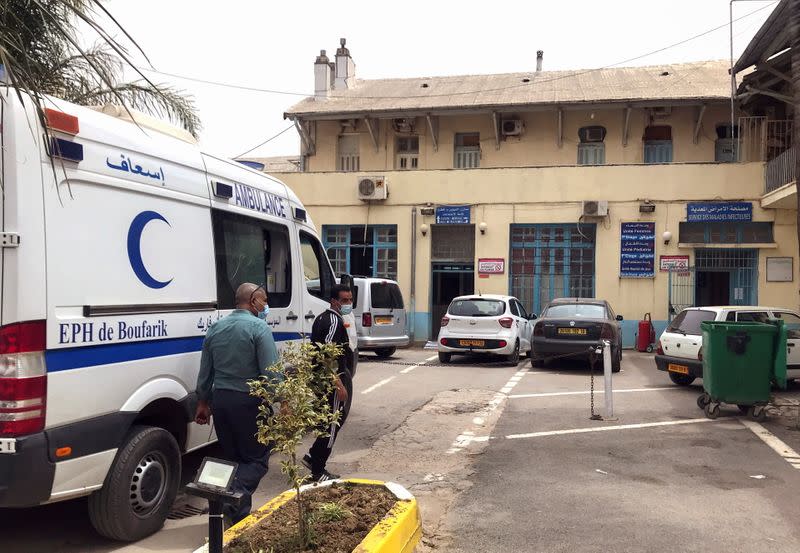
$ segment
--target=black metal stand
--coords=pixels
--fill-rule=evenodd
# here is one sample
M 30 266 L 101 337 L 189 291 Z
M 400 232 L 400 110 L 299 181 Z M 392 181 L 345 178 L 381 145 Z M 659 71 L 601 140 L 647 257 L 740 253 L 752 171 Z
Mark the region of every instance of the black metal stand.
M 223 553 L 223 535 L 224 531 L 223 518 L 223 507 L 227 504 L 238 506 L 243 496 L 242 492 L 232 492 L 210 489 L 192 482 L 186 485 L 186 490 L 189 494 L 207 499 L 209 502 L 209 521 L 208 534 L 209 540 L 208 547 L 209 553 Z
M 223 553 L 223 534 L 224 530 L 223 517 L 223 502 L 209 499 L 209 521 L 208 534 L 209 538 L 208 547 L 209 553 Z

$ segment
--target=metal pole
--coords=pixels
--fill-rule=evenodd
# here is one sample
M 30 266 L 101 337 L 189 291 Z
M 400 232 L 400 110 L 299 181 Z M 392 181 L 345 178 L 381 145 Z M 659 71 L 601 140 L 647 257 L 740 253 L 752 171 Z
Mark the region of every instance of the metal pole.
M 410 272 L 410 312 L 409 331 L 412 341 L 416 340 L 415 332 L 416 296 L 416 267 L 417 225 L 417 208 L 412 206 L 411 223 L 411 249 Z
M 605 404 L 606 418 L 609 419 L 613 418 L 613 400 L 612 377 L 611 342 L 607 340 L 603 340 L 603 355 L 604 377 L 604 390 Z
M 731 87 L 731 97 L 730 101 L 731 113 L 731 131 L 732 135 L 731 138 L 733 138 L 734 127 L 735 123 L 735 107 L 736 85 L 735 75 L 733 69 L 734 64 L 733 53 L 733 2 L 736 0 L 730 0 L 729 7 L 729 21 L 730 43 L 730 65 Z
M 209 553 L 223 553 L 223 504 L 219 501 L 209 500 L 209 538 L 208 549 Z

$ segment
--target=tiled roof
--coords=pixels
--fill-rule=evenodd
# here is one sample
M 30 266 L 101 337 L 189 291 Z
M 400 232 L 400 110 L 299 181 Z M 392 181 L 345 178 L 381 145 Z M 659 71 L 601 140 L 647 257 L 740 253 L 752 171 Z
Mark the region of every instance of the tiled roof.
M 340 115 L 344 116 L 371 113 L 429 112 L 449 110 L 591 103 L 617 103 L 643 101 L 687 101 L 722 100 L 730 98 L 729 63 L 723 60 L 653 66 L 565 71 L 551 71 L 480 75 L 363 80 L 356 80 L 356 86 L 351 89 L 335 91 L 325 100 L 316 100 L 312 97 L 302 100 L 286 112 L 287 117 L 309 118 Z

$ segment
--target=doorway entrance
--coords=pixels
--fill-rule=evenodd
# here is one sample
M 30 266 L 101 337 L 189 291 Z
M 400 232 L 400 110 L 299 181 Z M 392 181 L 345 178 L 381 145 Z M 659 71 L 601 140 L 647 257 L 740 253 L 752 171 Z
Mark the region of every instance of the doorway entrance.
M 474 293 L 474 255 L 475 231 L 473 225 L 440 225 L 432 226 L 431 257 L 432 261 L 431 296 L 431 304 L 430 308 L 431 318 L 431 339 L 435 340 L 439 332 L 441 319 L 445 314 L 450 303 L 455 297 Z
M 698 249 L 695 253 L 695 305 L 699 307 L 725 305 L 757 305 L 758 265 L 758 249 Z
M 432 313 L 431 336 L 434 340 L 438 334 L 442 317 L 446 314 L 450 302 L 456 297 L 474 293 L 474 264 L 457 265 L 440 263 L 434 263 L 432 269 Z

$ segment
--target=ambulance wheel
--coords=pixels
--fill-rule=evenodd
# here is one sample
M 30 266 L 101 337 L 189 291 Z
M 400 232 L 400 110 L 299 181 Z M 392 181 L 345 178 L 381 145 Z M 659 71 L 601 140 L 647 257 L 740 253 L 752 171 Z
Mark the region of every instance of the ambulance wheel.
M 119 449 L 101 489 L 90 495 L 88 503 L 90 520 L 98 533 L 108 538 L 121 541 L 136 541 L 154 533 L 162 527 L 173 504 L 179 487 L 181 470 L 181 454 L 175 438 L 164 429 L 148 426 L 133 426 Z

